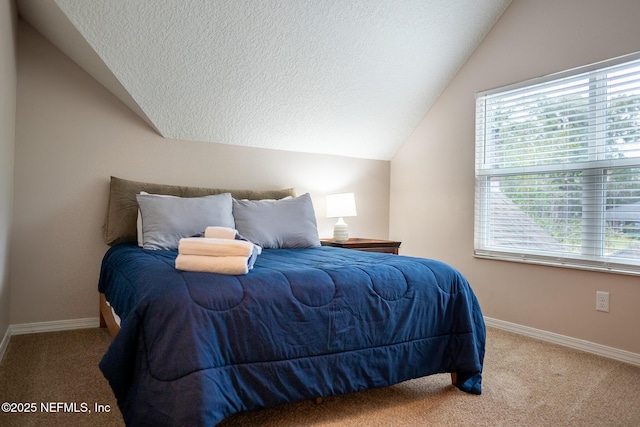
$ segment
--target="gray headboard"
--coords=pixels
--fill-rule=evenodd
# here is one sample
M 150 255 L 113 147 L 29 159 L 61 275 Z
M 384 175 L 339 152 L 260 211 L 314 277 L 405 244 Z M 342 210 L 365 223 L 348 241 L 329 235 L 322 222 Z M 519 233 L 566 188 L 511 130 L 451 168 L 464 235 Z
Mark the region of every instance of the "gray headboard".
M 240 199 L 258 200 L 263 199 L 278 199 L 290 196 L 296 196 L 293 188 L 278 190 L 265 190 L 261 191 L 249 190 L 236 190 L 168 185 L 133 181 L 111 176 L 110 182 L 109 201 L 103 231 L 103 237 L 106 244 L 111 245 L 129 242 L 135 243 L 137 239 L 136 223 L 137 219 L 138 205 L 135 195 L 142 191 L 154 194 L 162 194 L 183 197 L 198 197 L 230 192 L 233 198 Z

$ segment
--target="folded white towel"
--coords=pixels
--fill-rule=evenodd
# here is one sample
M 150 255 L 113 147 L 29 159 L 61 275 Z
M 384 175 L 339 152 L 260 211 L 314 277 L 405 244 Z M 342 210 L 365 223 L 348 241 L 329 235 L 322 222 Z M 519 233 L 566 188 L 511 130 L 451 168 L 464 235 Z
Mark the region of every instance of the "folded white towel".
M 179 254 L 190 255 L 203 255 L 223 257 L 224 256 L 242 256 L 247 257 L 251 255 L 254 248 L 254 244 L 250 242 L 242 240 L 232 240 L 220 238 L 194 237 L 196 238 L 183 238 L 179 240 L 178 250 Z
M 210 256 L 190 255 L 178 254 L 175 261 L 175 268 L 184 271 L 203 272 L 236 275 L 245 274 L 249 272 L 248 261 L 248 257 L 237 256 L 214 257 Z
M 209 226 L 205 228 L 204 237 L 206 238 L 210 238 L 231 239 L 235 239 L 237 235 L 237 230 L 231 228 L 219 226 Z

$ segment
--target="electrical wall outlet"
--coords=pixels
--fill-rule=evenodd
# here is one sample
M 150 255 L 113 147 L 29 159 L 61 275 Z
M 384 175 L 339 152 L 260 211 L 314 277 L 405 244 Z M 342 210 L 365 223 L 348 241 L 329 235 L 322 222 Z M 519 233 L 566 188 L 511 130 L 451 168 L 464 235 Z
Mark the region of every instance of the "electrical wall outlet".
M 609 292 L 597 291 L 596 294 L 596 310 L 599 311 L 605 312 L 609 312 Z

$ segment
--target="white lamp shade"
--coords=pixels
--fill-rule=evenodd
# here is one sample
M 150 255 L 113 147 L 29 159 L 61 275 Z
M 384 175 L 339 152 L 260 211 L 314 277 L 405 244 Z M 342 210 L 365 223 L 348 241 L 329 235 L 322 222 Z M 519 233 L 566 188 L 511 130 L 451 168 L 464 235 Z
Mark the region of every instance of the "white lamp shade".
M 357 216 L 354 193 L 340 193 L 342 194 L 326 195 L 326 209 L 327 217 L 331 218 L 334 217 L 344 217 Z

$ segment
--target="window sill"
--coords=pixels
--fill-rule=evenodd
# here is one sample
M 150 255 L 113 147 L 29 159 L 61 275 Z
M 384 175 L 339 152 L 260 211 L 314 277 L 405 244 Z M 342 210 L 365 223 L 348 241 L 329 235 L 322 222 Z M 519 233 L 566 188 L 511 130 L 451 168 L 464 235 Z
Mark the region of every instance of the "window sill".
M 628 275 L 635 276 L 640 276 L 640 266 L 636 266 L 620 264 L 615 264 L 599 265 L 586 263 L 581 263 L 574 260 L 562 259 L 564 260 L 556 260 L 528 255 L 487 253 L 481 253 L 475 252 L 473 258 L 499 261 L 514 262 L 535 265 L 583 270 L 590 271 Z

